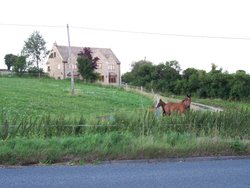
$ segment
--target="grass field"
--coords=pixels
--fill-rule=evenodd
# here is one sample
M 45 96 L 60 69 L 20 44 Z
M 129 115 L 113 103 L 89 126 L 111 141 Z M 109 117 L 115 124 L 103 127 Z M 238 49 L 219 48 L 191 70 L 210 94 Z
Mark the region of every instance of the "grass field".
M 197 101 L 195 102 L 202 103 L 208 105 L 219 107 L 221 107 L 226 110 L 239 110 L 243 108 L 250 111 L 250 102 L 248 101 L 227 101 L 220 99 L 197 99 L 199 98 L 193 100 Z
M 151 100 L 140 95 L 130 92 L 125 92 L 121 89 L 117 88 L 103 87 L 95 85 L 88 85 L 79 82 L 75 83 L 75 96 L 71 97 L 71 83 L 68 81 L 46 79 L 10 78 L 4 78 L 0 78 L 0 84 L 1 88 L 0 99 L 1 109 L 11 117 L 32 116 L 41 116 L 50 114 L 52 116 L 58 116 L 62 114 L 68 118 L 78 118 L 82 116 L 86 117 L 86 119 L 94 118 L 100 116 L 107 116 L 112 114 L 115 112 L 125 112 L 141 108 L 146 108 L 152 104 Z
M 0 84 L 1 88 L 0 97 L 0 164 L 24 164 L 43 163 L 48 164 L 69 161 L 78 164 L 103 160 L 122 159 L 134 159 L 201 156 L 222 155 L 250 155 L 250 113 L 248 109 L 241 107 L 241 103 L 235 103 L 237 110 L 230 108 L 219 113 L 190 111 L 184 116 L 175 115 L 168 117 L 158 116 L 148 108 L 154 103 L 151 99 L 137 93 L 128 92 L 120 88 L 109 87 L 87 84 L 77 81 L 75 87 L 75 96 L 71 96 L 71 86 L 69 80 L 62 80 L 0 77 Z M 227 106 L 229 102 L 224 101 L 220 103 Z

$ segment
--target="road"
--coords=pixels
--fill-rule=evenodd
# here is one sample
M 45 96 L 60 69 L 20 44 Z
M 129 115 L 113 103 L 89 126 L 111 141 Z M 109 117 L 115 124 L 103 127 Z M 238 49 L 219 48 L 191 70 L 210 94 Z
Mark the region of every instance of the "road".
M 196 103 L 192 102 L 191 107 L 192 110 L 198 110 L 205 111 L 203 110 L 214 112 L 218 112 L 223 111 L 223 109 L 218 107 L 215 107 L 211 106 L 198 103 Z
M 182 162 L 131 162 L 122 162 L 107 164 L 76 166 L 39 166 L 0 168 L 0 187 L 3 188 L 27 188 L 52 187 L 67 188 L 71 187 L 102 188 L 146 188 L 169 187 L 179 188 L 183 187 L 188 188 L 199 188 L 203 187 L 220 188 L 250 188 L 250 159 L 232 160 L 217 160 Z

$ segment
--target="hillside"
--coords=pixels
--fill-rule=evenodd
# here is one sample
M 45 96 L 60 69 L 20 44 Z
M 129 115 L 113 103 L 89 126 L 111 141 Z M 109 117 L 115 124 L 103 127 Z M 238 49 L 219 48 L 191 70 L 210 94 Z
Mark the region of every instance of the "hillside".
M 22 78 L 11 78 L 1 77 L 0 82 L 1 89 L 0 96 L 0 103 L 2 111 L 12 116 L 23 116 L 27 115 L 31 116 L 40 116 L 45 114 L 56 115 L 62 115 L 72 118 L 78 118 L 82 116 L 89 118 L 103 115 L 107 116 L 115 112 L 123 112 L 130 111 L 141 108 L 145 108 L 151 105 L 152 101 L 148 98 L 132 92 L 127 92 L 122 89 L 111 87 L 107 87 L 96 85 L 85 84 L 81 82 L 75 83 L 75 96 L 71 97 L 71 84 L 69 80 L 36 79 Z

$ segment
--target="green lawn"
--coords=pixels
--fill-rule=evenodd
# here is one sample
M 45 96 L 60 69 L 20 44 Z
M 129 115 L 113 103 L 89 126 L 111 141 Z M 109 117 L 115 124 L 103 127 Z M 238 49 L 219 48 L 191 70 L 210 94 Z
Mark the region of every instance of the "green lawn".
M 95 85 L 85 84 L 78 81 L 75 85 L 75 96 L 71 97 L 71 82 L 68 80 L 36 79 L 22 78 L 12 78 L 0 77 L 0 84 L 1 88 L 0 97 L 0 104 L 2 111 L 10 116 L 41 116 L 47 114 L 54 116 L 63 115 L 70 118 L 78 118 L 82 116 L 88 119 L 99 116 L 107 116 L 116 112 L 126 112 L 141 108 L 146 108 L 152 105 L 152 100 L 135 93 L 130 92 L 126 92 L 122 89 L 111 87 L 102 87 Z

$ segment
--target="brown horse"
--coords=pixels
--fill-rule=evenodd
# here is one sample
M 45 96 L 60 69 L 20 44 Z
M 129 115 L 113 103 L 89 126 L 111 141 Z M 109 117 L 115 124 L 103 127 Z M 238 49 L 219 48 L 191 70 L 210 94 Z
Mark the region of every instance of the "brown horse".
M 189 95 L 187 95 L 185 99 L 178 103 L 174 103 L 172 102 L 166 103 L 164 102 L 160 99 L 156 107 L 157 108 L 161 106 L 163 111 L 163 115 L 171 115 L 172 112 L 183 113 L 187 112 L 186 111 L 186 109 L 190 108 L 191 100 L 191 96 Z

